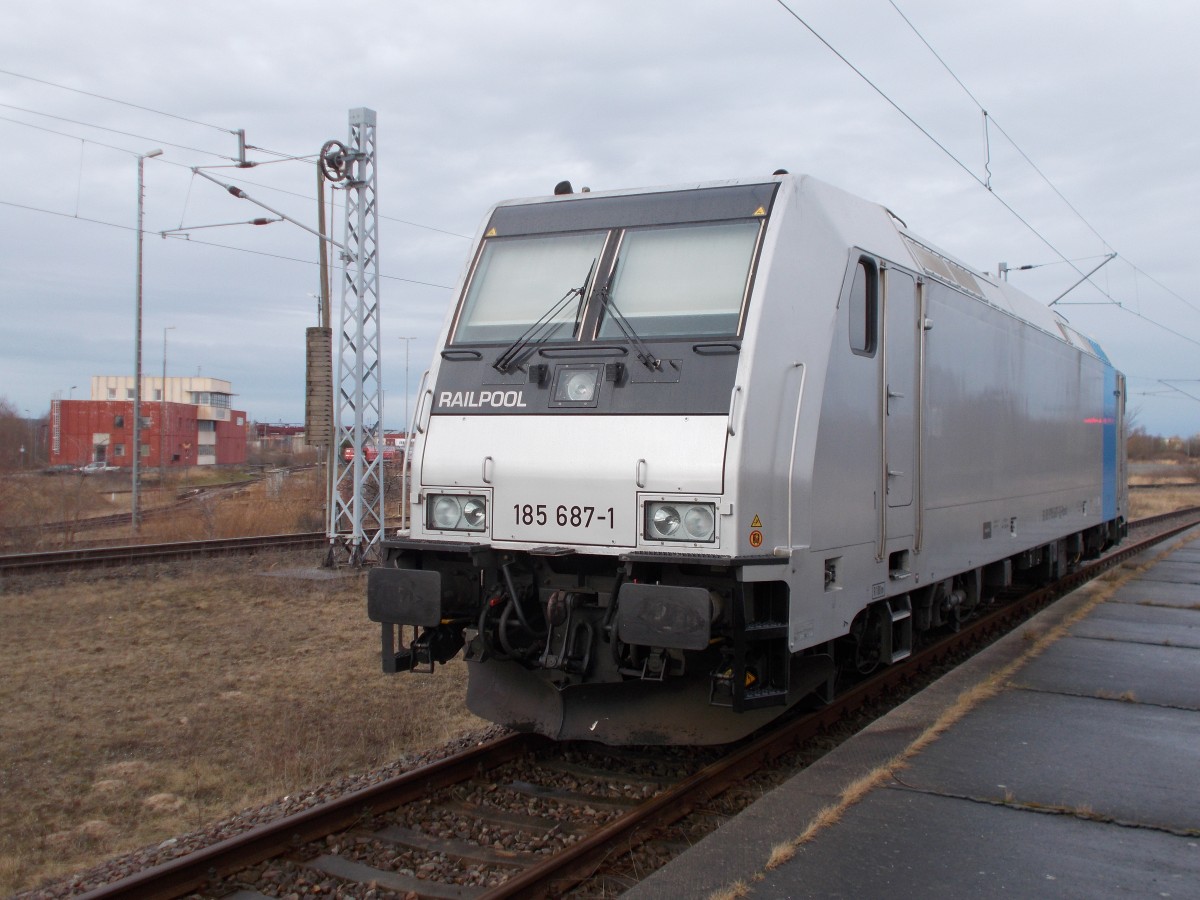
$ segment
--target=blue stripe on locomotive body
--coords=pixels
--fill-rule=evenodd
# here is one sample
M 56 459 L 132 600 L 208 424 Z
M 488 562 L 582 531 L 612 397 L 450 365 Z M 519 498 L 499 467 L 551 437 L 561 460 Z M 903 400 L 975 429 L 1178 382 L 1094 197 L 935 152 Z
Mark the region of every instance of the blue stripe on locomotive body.
M 1117 501 L 1118 497 L 1119 447 L 1118 433 L 1119 423 L 1118 373 L 1110 366 L 1105 371 L 1104 389 L 1103 442 L 1102 476 L 1103 480 L 1102 505 L 1102 518 L 1106 521 L 1116 519 L 1118 511 Z
M 1113 368 L 1109 359 L 1099 344 L 1089 338 L 1085 338 L 1097 356 L 1105 365 L 1101 425 L 1102 429 L 1102 517 L 1106 522 L 1118 516 L 1118 501 L 1120 494 L 1120 430 L 1121 426 L 1119 373 Z
M 610 743 L 717 743 L 741 736 L 813 690 L 829 690 L 836 670 L 897 661 L 921 632 L 948 626 L 1018 574 L 1044 578 L 1119 538 L 1123 527 L 1122 378 L 1101 351 L 1050 308 L 932 247 L 883 207 L 807 177 L 785 175 L 743 181 L 513 201 L 494 207 L 481 228 L 414 415 L 408 531 L 385 540 L 386 565 L 372 571 L 368 612 L 383 628 L 385 670 L 432 668 L 465 647 L 473 712 L 513 727 Z M 413 644 L 394 646 L 395 626 L 414 628 Z

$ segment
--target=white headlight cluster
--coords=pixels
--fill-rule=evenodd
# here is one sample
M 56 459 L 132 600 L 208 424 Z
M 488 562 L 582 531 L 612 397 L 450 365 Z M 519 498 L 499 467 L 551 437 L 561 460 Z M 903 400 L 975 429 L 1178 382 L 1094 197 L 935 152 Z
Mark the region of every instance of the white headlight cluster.
M 645 504 L 644 537 L 649 540 L 697 543 L 709 543 L 715 540 L 716 509 L 714 503 L 700 503 L 665 501 L 656 501 Z
M 431 494 L 426 501 L 427 514 L 426 519 L 427 527 L 437 530 L 483 532 L 486 527 L 486 498 L 481 496 L 449 494 Z

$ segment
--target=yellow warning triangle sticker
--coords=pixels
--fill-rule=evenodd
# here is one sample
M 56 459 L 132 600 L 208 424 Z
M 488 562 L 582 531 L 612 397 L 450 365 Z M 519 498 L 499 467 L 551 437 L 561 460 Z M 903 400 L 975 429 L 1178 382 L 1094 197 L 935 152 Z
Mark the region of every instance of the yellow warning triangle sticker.
M 752 528 L 759 528 L 763 527 L 759 516 L 755 515 L 752 522 L 750 526 Z
M 491 228 L 485 235 L 485 237 L 492 237 L 497 236 L 497 232 L 495 228 Z
M 765 216 L 765 209 L 761 206 L 752 214 L 755 216 Z

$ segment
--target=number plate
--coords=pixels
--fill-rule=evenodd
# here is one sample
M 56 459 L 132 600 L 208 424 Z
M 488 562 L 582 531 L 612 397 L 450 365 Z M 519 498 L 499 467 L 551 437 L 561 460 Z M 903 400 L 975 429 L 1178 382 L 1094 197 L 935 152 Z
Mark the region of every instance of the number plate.
M 552 523 L 560 528 L 587 529 L 595 528 L 615 530 L 616 517 L 614 507 L 599 509 L 590 505 L 585 506 L 561 504 L 553 505 L 547 504 L 515 503 L 512 507 L 512 522 L 514 526 L 535 526 L 544 527 Z
M 510 495 L 508 502 L 503 503 L 497 498 L 492 525 L 493 538 L 514 540 L 551 545 L 563 545 L 594 544 L 608 546 L 633 544 L 633 520 L 635 503 L 619 509 L 613 504 L 552 502 Z

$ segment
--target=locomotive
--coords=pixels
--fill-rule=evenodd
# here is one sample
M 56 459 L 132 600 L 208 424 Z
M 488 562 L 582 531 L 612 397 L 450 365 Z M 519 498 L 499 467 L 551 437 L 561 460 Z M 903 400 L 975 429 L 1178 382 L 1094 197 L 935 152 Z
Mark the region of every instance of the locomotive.
M 1052 309 L 941 251 L 885 208 L 817 180 L 780 171 L 769 177 L 637 190 L 574 193 L 564 182 L 553 195 L 503 202 L 488 211 L 418 395 L 410 451 L 409 526 L 382 540 L 382 560 L 368 575 L 368 616 L 381 625 L 383 670 L 430 672 L 463 651 L 469 669 L 467 704 L 474 713 L 516 729 L 613 744 L 717 744 L 741 738 L 805 698 L 830 699 L 842 679 L 903 659 L 933 629 L 951 628 L 1013 583 L 1050 578 L 1120 539 L 1125 530 L 1124 380 L 1099 347 Z

